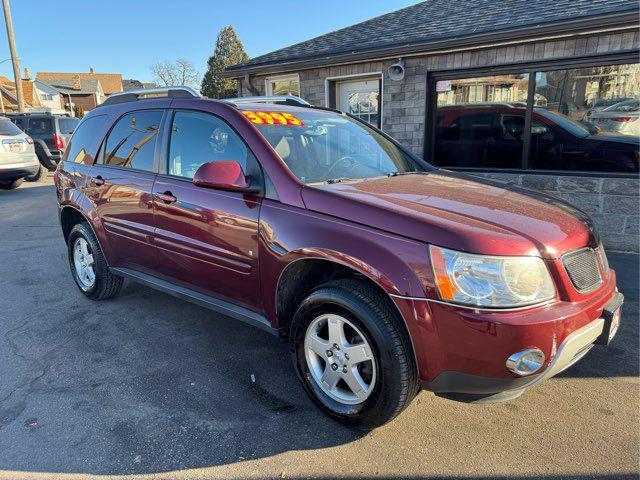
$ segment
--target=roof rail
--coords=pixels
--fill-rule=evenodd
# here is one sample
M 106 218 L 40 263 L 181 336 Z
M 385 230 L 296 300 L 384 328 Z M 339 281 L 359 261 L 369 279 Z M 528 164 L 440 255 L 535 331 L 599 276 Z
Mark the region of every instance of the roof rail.
M 168 97 L 175 98 L 195 98 L 200 96 L 193 88 L 186 86 L 168 86 L 164 87 L 145 88 L 116 93 L 109 95 L 101 105 L 110 105 L 140 100 L 143 99 Z
M 298 96 L 288 95 L 276 95 L 272 96 L 253 96 L 223 99 L 224 101 L 236 104 L 251 103 L 280 104 L 298 106 L 312 106 L 307 102 Z

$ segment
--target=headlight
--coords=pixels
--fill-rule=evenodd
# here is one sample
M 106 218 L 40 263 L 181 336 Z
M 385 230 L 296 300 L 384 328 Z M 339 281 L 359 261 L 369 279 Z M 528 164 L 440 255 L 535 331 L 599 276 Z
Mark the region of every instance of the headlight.
M 500 308 L 524 306 L 540 303 L 555 297 L 555 288 L 544 261 L 538 257 L 494 256 L 472 254 L 445 249 L 431 245 L 430 253 L 437 289 L 442 300 L 469 305 Z

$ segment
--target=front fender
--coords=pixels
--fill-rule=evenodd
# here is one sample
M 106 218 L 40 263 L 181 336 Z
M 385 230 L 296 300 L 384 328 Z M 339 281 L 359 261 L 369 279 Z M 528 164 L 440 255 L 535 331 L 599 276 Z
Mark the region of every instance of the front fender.
M 347 266 L 364 275 L 379 285 L 390 295 L 414 297 L 432 296 L 433 284 L 431 270 L 428 260 L 427 246 L 422 243 L 299 208 L 265 200 L 261 208 L 260 221 L 260 264 L 263 305 L 268 319 L 275 325 L 277 316 L 277 292 L 279 280 L 284 270 L 294 262 L 304 259 L 323 259 Z

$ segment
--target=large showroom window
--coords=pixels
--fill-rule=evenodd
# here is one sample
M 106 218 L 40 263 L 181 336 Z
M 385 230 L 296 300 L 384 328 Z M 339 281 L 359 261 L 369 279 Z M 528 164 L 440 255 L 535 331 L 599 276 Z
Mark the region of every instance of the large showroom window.
M 640 67 L 638 63 L 557 70 L 551 70 L 436 81 L 436 108 L 434 130 L 433 163 L 443 166 L 471 168 L 520 169 L 638 173 L 640 131 Z

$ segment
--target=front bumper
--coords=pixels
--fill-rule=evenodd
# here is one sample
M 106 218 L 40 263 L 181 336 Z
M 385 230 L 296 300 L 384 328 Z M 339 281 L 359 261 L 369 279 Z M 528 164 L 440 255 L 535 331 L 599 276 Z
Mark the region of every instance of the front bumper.
M 548 379 L 560 373 L 570 367 L 584 357 L 596 343 L 607 344 L 609 331 L 607 323 L 612 320 L 603 316 L 580 328 L 566 337 L 545 369 L 539 374 L 524 377 L 504 378 L 493 378 L 467 374 L 460 372 L 444 372 L 439 375 L 432 382 L 422 381 L 423 388 L 433 391 L 443 396 L 458 400 L 487 403 L 493 401 L 503 401 L 517 397 L 526 389 L 537 383 Z M 608 315 L 622 306 L 624 299 L 622 293 L 616 292 L 605 310 L 603 315 Z

